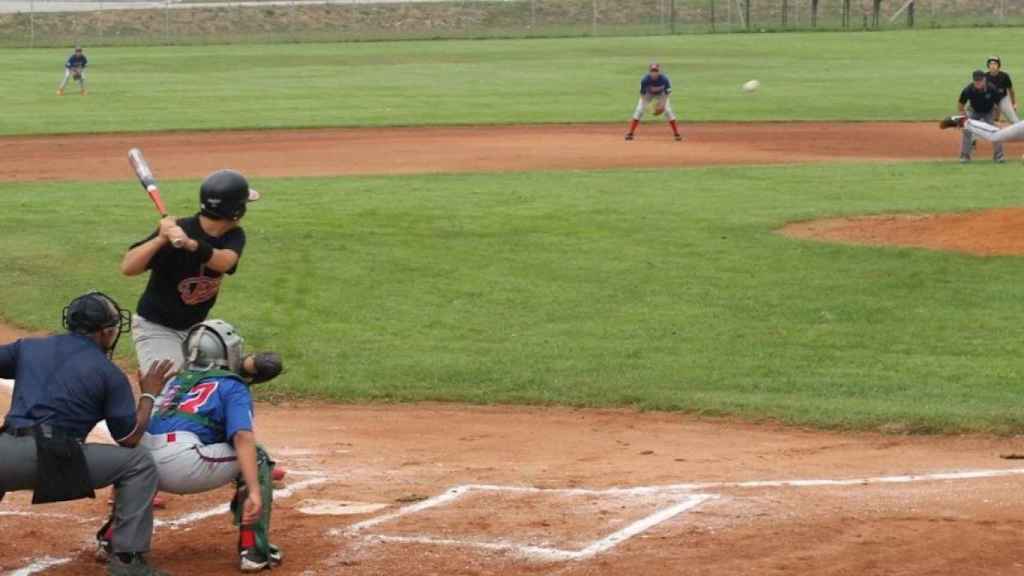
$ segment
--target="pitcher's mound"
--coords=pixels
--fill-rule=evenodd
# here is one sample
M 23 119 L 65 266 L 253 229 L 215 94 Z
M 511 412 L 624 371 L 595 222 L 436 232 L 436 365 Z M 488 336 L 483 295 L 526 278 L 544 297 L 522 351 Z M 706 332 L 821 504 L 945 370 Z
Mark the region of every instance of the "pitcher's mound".
M 968 213 L 883 215 L 829 219 L 792 223 L 782 228 L 781 233 L 794 238 L 863 245 L 915 247 L 934 250 L 951 251 L 983 256 L 1024 255 L 1024 208 L 1003 208 Z

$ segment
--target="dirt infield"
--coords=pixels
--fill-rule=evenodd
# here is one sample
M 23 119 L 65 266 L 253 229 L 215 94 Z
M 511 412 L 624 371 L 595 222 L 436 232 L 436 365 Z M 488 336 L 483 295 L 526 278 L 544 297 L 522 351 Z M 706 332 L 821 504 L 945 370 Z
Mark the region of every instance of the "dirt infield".
M 671 140 L 669 128 L 661 123 L 643 125 L 635 142 L 623 142 L 623 125 L 559 125 L 427 128 L 373 128 L 63 136 L 55 137 L 0 138 L 0 181 L 69 180 L 127 180 L 133 177 L 125 158 L 129 147 L 141 146 L 162 178 L 195 178 L 228 165 L 253 176 L 269 177 L 446 172 L 588 169 L 820 162 L 955 159 L 959 143 L 958 133 L 939 131 L 933 123 L 809 123 L 695 124 L 683 126 L 687 139 L 679 144 Z M 1009 154 L 1014 154 L 1018 145 L 1010 145 Z
M 1024 570 L 1019 553 L 1024 543 L 1024 501 L 1019 496 L 1024 466 L 999 454 L 1024 451 L 1024 440 L 977 437 L 934 438 L 831 433 L 629 410 L 585 410 L 435 405 L 399 406 L 350 406 L 299 404 L 257 407 L 261 435 L 289 473 L 275 509 L 274 540 L 284 548 L 288 561 L 274 574 L 423 575 L 820 574 L 1009 574 Z M 100 575 L 104 568 L 92 560 L 91 537 L 106 511 L 106 491 L 97 500 L 29 507 L 29 493 L 9 494 L 0 507 L 0 572 Z M 201 496 L 171 497 L 167 509 L 159 511 L 153 562 L 178 574 L 234 574 L 234 534 L 221 507 L 231 495 L 229 489 Z M 6 391 L 0 393 L 0 410 L 7 411 Z M 18 335 L 4 329 L 0 339 Z
M 879 215 L 862 217 L 829 219 L 789 224 L 780 231 L 784 234 L 796 238 L 865 245 L 913 247 L 966 253 L 981 256 L 1024 255 L 1024 208 L 1011 208 L 965 213 L 906 215 Z
M 812 431 L 774 425 L 625 410 L 587 410 L 439 405 L 386 406 L 260 405 L 256 408 L 260 436 L 289 473 L 275 508 L 273 539 L 287 554 L 280 575 L 548 575 L 571 576 L 669 575 L 1024 574 L 1024 500 L 1020 496 L 1024 462 L 1000 458 L 1001 454 L 1024 453 L 1024 438 L 914 437 Z M 551 126 L 486 128 L 328 130 L 0 139 L 0 180 L 132 179 L 125 157 L 128 146 L 141 145 L 165 177 L 196 177 L 227 164 L 259 176 L 277 176 L 623 167 L 954 158 L 958 141 L 929 124 L 688 125 L 686 143 L 672 143 L 664 126 L 645 126 L 637 143 L 621 142 L 621 126 Z M 30 494 L 9 494 L 0 505 L 0 574 L 103 574 L 103 567 L 92 561 L 91 537 L 106 512 L 106 491 L 95 501 L 29 507 Z M 235 536 L 223 507 L 229 490 L 199 496 L 171 497 L 167 509 L 159 511 L 152 562 L 176 574 L 235 574 Z M 1024 212 L 998 211 L 995 218 L 1010 227 L 1023 223 Z M 0 382 L 0 413 L 8 409 L 9 383 Z M 23 335 L 0 324 L 0 343 Z M 949 225 L 943 216 L 906 219 L 909 226 L 933 220 Z M 981 215 L 959 217 L 966 232 Z M 839 224 L 818 226 L 824 231 L 846 229 Z

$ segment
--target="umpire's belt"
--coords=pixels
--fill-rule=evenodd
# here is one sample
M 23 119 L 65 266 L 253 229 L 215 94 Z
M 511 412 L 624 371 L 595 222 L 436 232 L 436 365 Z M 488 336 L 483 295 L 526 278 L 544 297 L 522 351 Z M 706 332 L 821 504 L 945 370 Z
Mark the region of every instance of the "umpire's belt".
M 56 428 L 48 424 L 39 424 L 33 426 L 21 428 L 5 428 L 3 432 L 16 437 L 36 437 L 37 435 L 49 439 L 75 439 L 74 435 L 60 428 Z

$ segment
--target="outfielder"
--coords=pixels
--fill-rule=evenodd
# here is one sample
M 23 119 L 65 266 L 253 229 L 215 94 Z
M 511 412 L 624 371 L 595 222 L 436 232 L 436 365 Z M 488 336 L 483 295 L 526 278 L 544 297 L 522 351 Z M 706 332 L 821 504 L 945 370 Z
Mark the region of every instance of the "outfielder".
M 247 204 L 260 198 L 259 193 L 251 189 L 243 174 L 230 170 L 220 170 L 209 175 L 202 183 L 200 189 L 200 212 L 194 216 L 180 219 L 162 218 L 158 229 L 148 237 L 132 246 L 121 261 L 121 272 L 127 276 L 136 276 L 148 270 L 150 274 L 147 285 L 139 300 L 133 323 L 133 337 L 139 366 L 144 370 L 158 359 L 169 358 L 178 366 L 183 365 L 182 345 L 190 328 L 206 319 L 217 298 L 224 276 L 235 273 L 246 243 L 246 235 L 239 223 L 246 212 Z M 181 246 L 174 247 L 176 239 Z
M 5 491 L 34 490 L 33 503 L 59 502 L 94 496 L 94 489 L 115 484 L 117 513 L 111 530 L 116 543 L 109 554 L 108 574 L 119 576 L 159 576 L 165 574 L 147 565 L 144 555 L 150 551 L 153 523 L 151 501 L 157 489 L 157 471 L 150 453 L 139 444 L 149 423 L 156 395 L 172 372 L 170 362 L 158 362 L 139 379 L 142 396 L 136 404 L 130 383 L 110 357 L 123 330 L 130 324 L 130 313 L 121 310 L 113 299 L 97 291 L 77 297 L 64 309 L 63 322 L 69 333 L 42 338 L 28 338 L 0 347 L 0 377 L 15 380 L 10 410 L 0 431 L 0 500 Z M 98 421 L 105 420 L 118 445 L 83 443 Z
M 634 139 L 636 130 L 647 106 L 654 102 L 655 107 L 654 116 L 664 113 L 672 129 L 676 141 L 682 140 L 682 136 L 679 131 L 677 123 L 677 118 L 671 107 L 670 98 L 672 87 L 668 76 L 661 73 L 660 64 L 652 63 L 649 67 L 649 73 L 642 78 L 640 86 L 640 97 L 632 118 L 628 131 L 625 136 L 625 140 L 630 141 Z
M 986 62 L 987 72 L 986 81 L 1000 93 L 1000 99 L 998 105 L 999 110 L 1009 123 L 1016 123 L 1020 121 L 1017 112 L 1017 106 L 1015 92 L 1011 78 L 1007 73 L 1001 70 L 1001 59 L 997 56 L 990 56 Z
M 80 94 L 84 96 L 87 92 L 86 87 L 86 78 L 85 71 L 88 61 L 80 46 L 76 46 L 73 53 L 68 59 L 65 64 L 65 72 L 64 77 L 57 90 L 57 95 L 62 96 L 69 79 L 73 79 L 80 85 Z
M 985 73 L 980 70 L 975 70 L 972 75 L 973 81 L 963 89 L 958 100 L 959 115 L 944 118 L 940 124 L 941 129 L 964 125 L 960 155 L 960 163 L 970 162 L 974 141 L 974 136 L 978 135 L 993 142 L 993 161 L 997 163 L 1005 163 L 1002 140 L 982 133 L 991 129 L 998 130 L 993 124 L 1001 96 L 996 88 L 987 82 Z M 977 128 L 971 128 L 971 123 L 977 124 Z M 970 108 L 966 108 L 969 102 Z
M 274 463 L 256 441 L 253 424 L 253 403 L 249 388 L 251 384 L 268 381 L 280 374 L 282 367 L 280 356 L 272 352 L 243 357 L 243 339 L 231 325 L 221 320 L 208 320 L 188 330 L 183 348 L 186 358 L 185 370 L 172 380 L 165 389 L 142 442 L 152 455 L 157 467 L 160 490 L 178 494 L 190 494 L 210 491 L 239 479 L 232 507 L 240 530 L 238 547 L 241 571 L 257 571 L 282 561 L 281 551 L 269 543 L 268 536 L 273 496 L 272 475 Z M 98 534 L 101 553 L 111 548 L 109 522 Z

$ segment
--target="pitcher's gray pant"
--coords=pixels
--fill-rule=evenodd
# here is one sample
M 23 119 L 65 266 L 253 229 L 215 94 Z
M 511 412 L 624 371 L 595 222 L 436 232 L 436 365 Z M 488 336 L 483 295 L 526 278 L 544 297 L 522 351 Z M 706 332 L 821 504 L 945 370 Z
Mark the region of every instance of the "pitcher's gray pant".
M 134 315 L 132 323 L 132 337 L 134 342 L 139 369 L 144 373 L 148 370 L 151 365 L 160 360 L 166 359 L 174 361 L 176 369 L 180 369 L 184 363 L 184 353 L 182 347 L 188 331 L 179 331 L 148 320 L 140 315 Z
M 979 133 L 980 127 L 986 126 L 993 127 L 995 112 L 994 110 L 985 114 L 977 113 L 972 110 L 967 112 L 968 120 L 966 121 L 962 136 L 962 142 L 960 154 L 961 159 L 970 159 L 972 148 L 975 136 L 980 136 L 993 143 L 993 160 L 1000 161 L 1004 159 L 1004 152 L 1002 144 L 1002 140 L 997 140 Z
M 157 469 L 148 451 L 141 447 L 127 448 L 102 444 L 84 444 L 83 450 L 92 485 L 96 489 L 112 485 L 116 486 L 113 544 L 115 553 L 147 553 L 150 549 L 153 527 L 152 499 L 156 493 L 158 480 Z M 36 443 L 34 437 L 15 437 L 9 434 L 0 434 L 0 493 L 35 489 L 37 469 Z
M 1003 97 L 999 103 L 999 108 L 1002 115 L 1007 121 L 1013 124 L 1020 122 L 1020 119 L 1016 111 L 1013 106 L 1013 104 L 1009 95 Z

